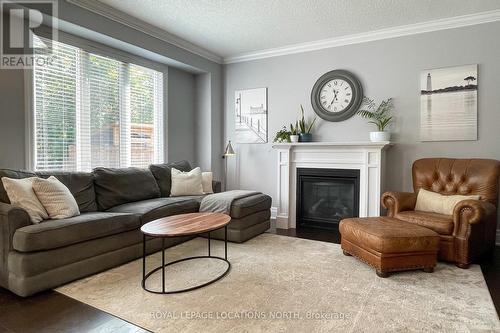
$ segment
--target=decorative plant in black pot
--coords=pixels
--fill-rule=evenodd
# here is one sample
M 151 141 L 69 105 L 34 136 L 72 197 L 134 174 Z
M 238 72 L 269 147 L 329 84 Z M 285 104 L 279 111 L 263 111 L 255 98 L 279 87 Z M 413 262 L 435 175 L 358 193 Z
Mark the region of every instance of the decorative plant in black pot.
M 301 118 L 298 122 L 299 134 L 299 141 L 302 142 L 312 142 L 312 134 L 311 132 L 317 118 L 317 117 L 314 118 L 312 122 L 308 123 L 305 119 L 304 114 L 304 110 L 302 105 L 300 105 L 301 111 Z

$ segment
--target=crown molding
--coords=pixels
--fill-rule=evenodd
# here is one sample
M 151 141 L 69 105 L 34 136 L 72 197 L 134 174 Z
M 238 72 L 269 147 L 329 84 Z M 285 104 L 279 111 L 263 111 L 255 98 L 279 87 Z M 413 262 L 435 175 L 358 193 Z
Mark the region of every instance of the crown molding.
M 383 29 L 367 32 L 314 41 L 289 45 L 282 47 L 250 52 L 224 58 L 222 63 L 226 64 L 242 62 L 286 55 L 306 52 L 348 45 L 380 40 L 405 36 L 429 32 L 456 28 L 486 23 L 500 21 L 500 10 L 494 10 L 467 15 L 435 20 L 419 23 Z
M 148 35 L 174 45 L 189 52 L 193 53 L 211 61 L 222 64 L 223 60 L 220 56 L 199 46 L 189 42 L 162 29 L 134 17 L 101 2 L 93 0 L 65 0 L 67 2 L 85 9 L 107 18 L 118 23 L 125 25 Z

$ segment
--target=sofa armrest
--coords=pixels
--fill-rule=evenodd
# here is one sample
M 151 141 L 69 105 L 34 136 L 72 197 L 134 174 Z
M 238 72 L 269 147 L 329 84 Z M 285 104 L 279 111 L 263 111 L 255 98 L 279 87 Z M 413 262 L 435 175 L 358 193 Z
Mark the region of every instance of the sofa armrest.
M 496 207 L 492 204 L 486 201 L 476 200 L 463 200 L 456 204 L 454 208 L 453 215 L 454 229 L 453 236 L 461 238 L 467 238 L 470 229 L 470 225 L 481 223 L 494 223 L 496 228 Z
M 7 260 L 9 252 L 13 250 L 12 243 L 13 237 L 16 230 L 22 227 L 30 225 L 31 221 L 27 212 L 23 209 L 6 203 L 0 202 L 0 285 L 6 287 L 7 271 Z
M 215 194 L 216 193 L 220 193 L 221 191 L 221 181 L 219 181 L 213 180 L 212 183 L 212 188 Z
M 1 244 L 0 249 L 2 250 L 6 249 L 10 250 L 12 249 L 11 245 L 13 236 L 16 230 L 25 226 L 31 225 L 31 221 L 29 216 L 27 212 L 23 209 L 6 203 L 0 202 L 0 240 Z M 6 247 L 7 243 L 10 247 Z
M 381 198 L 381 203 L 384 208 L 388 210 L 387 216 L 394 217 L 398 213 L 402 211 L 414 210 L 416 202 L 417 197 L 415 193 L 405 192 L 385 192 Z

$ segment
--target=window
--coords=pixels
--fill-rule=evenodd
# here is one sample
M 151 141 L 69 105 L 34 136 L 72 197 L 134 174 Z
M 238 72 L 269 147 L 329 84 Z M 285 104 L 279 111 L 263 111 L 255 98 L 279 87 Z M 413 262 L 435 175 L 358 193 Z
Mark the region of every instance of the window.
M 42 170 L 88 171 L 97 166 L 114 167 L 125 167 L 129 166 L 142 167 L 163 161 L 163 73 L 152 69 L 89 52 L 80 48 L 54 41 L 54 50 L 55 60 L 51 65 L 35 66 L 33 71 L 34 83 L 34 143 L 33 153 L 34 169 Z

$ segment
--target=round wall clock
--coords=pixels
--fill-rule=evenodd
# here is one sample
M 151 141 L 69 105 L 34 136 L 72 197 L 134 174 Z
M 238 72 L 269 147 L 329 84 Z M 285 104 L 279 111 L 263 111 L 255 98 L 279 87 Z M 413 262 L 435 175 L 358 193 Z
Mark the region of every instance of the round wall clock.
M 311 94 L 312 107 L 319 117 L 325 120 L 336 122 L 345 120 L 353 116 L 359 108 L 362 102 L 363 96 L 363 92 L 362 87 L 358 79 L 350 72 L 343 70 L 333 70 L 326 73 L 319 78 L 314 85 Z

